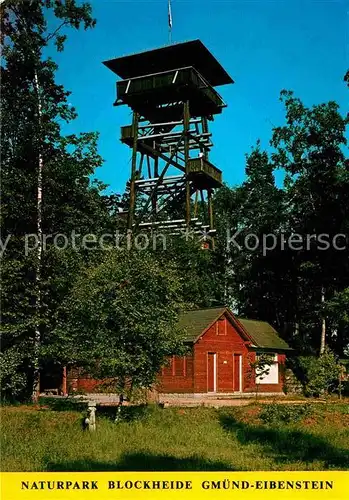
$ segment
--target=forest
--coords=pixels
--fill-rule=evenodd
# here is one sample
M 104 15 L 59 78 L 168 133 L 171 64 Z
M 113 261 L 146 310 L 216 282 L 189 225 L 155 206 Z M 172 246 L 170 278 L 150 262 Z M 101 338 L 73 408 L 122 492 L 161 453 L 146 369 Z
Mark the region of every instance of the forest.
M 347 143 L 349 116 L 333 101 L 306 106 L 291 89 L 280 89 L 280 103 L 284 110 L 284 121 L 272 129 L 268 151 L 258 142 L 246 153 L 245 180 L 238 186 L 225 185 L 215 193 L 213 201 L 217 231 L 215 250 L 203 250 L 200 239 L 179 236 L 168 239 L 166 247 L 138 249 L 130 245 L 97 245 L 105 236 L 125 233 L 125 221 L 119 216 L 118 205 L 128 199 L 128 189 L 123 193 L 106 194 L 106 186 L 96 179 L 103 162 L 98 150 L 98 131 L 67 135 L 62 132 L 62 123 L 75 120 L 78 111 L 69 104 L 70 91 L 56 82 L 57 63 L 46 54 L 49 46 L 63 52 L 66 39 L 73 30 L 91 30 L 96 24 L 91 5 L 73 0 L 5 0 L 1 5 L 2 82 L 1 197 L 1 350 L 0 364 L 2 397 L 9 400 L 37 399 L 41 368 L 53 361 L 60 366 L 79 365 L 96 371 L 99 377 L 114 377 L 120 382 L 131 379 L 134 387 L 150 387 L 168 355 L 183 352 L 182 333 L 177 326 L 178 315 L 183 309 L 227 305 L 240 316 L 269 321 L 302 359 L 324 360 L 321 370 L 349 357 L 349 163 Z M 57 28 L 50 31 L 47 21 L 47 11 L 55 18 Z M 283 185 L 275 181 L 275 170 L 284 171 Z M 349 87 L 349 72 L 343 67 L 342 84 Z

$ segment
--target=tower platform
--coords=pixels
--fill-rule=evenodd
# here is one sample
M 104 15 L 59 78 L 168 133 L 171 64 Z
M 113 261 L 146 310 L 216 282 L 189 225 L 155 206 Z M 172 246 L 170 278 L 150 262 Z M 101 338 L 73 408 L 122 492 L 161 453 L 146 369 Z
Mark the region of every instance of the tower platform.
M 116 83 L 117 97 L 114 105 L 127 105 L 146 119 L 152 122 L 174 120 L 178 119 L 183 113 L 180 103 L 190 99 L 190 112 L 192 117 L 205 116 L 210 117 L 215 114 L 219 114 L 226 105 L 220 95 L 213 87 L 233 83 L 232 79 L 199 39 L 140 53 L 105 61 L 104 64 L 123 80 Z
M 194 40 L 103 61 L 105 65 L 121 79 L 116 82 L 116 95 L 115 106 L 126 105 L 133 111 L 132 124 L 121 127 L 121 141 L 132 149 L 132 161 L 130 183 L 130 195 L 127 224 L 129 229 L 165 227 L 175 232 L 190 226 L 196 231 L 207 230 L 211 234 L 215 234 L 212 198 L 213 190 L 222 186 L 222 172 L 209 161 L 209 154 L 213 144 L 207 123 L 227 106 L 215 88 L 235 82 L 200 40 Z M 207 205 L 207 213 L 203 217 L 203 209 Z M 196 220 L 198 212 L 204 220 Z

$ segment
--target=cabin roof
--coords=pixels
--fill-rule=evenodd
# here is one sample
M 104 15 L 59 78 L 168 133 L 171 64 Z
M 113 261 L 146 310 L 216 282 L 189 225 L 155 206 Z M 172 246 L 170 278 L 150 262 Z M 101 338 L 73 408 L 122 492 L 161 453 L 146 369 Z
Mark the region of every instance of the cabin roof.
M 104 61 L 103 64 L 123 79 L 127 79 L 187 67 L 194 67 L 207 81 L 211 86 L 216 86 L 235 83 L 218 61 L 199 39 L 170 45 L 159 48 Z
M 179 326 L 185 329 L 186 333 L 185 341 L 195 342 L 202 333 L 222 315 L 225 311 L 226 307 L 221 307 L 219 308 L 214 308 L 202 309 L 187 311 L 183 312 L 180 316 L 179 321 Z
M 269 349 L 273 348 L 277 350 L 289 350 L 291 349 L 287 343 L 281 338 L 277 332 L 269 323 L 262 321 L 252 320 L 241 318 L 237 318 L 252 339 L 253 343 L 256 347 Z
M 270 350 L 273 349 L 283 351 L 291 349 L 285 341 L 280 337 L 275 329 L 269 323 L 262 321 L 252 320 L 236 317 L 227 307 L 219 307 L 215 308 L 211 308 L 186 311 L 180 314 L 179 325 L 182 328 L 186 331 L 185 341 L 195 343 L 201 335 L 225 313 L 230 317 L 240 331 L 239 333 L 247 338 L 251 343 L 251 347 Z

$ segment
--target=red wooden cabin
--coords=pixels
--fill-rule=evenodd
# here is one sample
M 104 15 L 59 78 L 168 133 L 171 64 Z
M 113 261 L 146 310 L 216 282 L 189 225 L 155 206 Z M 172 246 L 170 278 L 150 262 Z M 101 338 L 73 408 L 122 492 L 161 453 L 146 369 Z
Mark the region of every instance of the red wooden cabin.
M 187 331 L 185 341 L 189 349 L 189 354 L 183 357 L 173 356 L 169 361 L 168 365 L 163 368 L 158 380 L 158 391 L 164 393 L 241 393 L 256 392 L 258 382 L 258 392 L 271 393 L 278 393 L 283 392 L 284 378 L 284 368 L 286 353 L 292 350 L 280 337 L 272 326 L 265 322 L 238 318 L 227 308 L 221 307 L 189 311 L 183 313 L 180 319 L 180 324 Z M 271 355 L 274 360 L 269 369 L 269 374 L 256 380 L 256 374 L 251 365 L 261 353 Z
M 262 379 L 258 379 L 258 391 L 266 393 L 283 393 L 284 379 L 284 372 L 283 368 L 287 353 L 292 351 L 285 341 L 281 339 L 273 327 L 265 322 L 238 318 L 227 308 L 222 307 L 187 311 L 180 316 L 180 325 L 186 332 L 185 342 L 188 347 L 188 354 L 183 357 L 173 356 L 158 376 L 157 389 L 159 393 L 179 393 L 183 394 L 208 393 L 240 393 L 257 392 L 256 375 L 251 365 L 259 354 L 264 353 L 273 355 L 274 361 L 270 367 L 269 374 Z M 70 369 L 67 376 L 66 386 L 70 392 L 80 391 L 93 392 L 99 392 L 104 381 L 96 380 L 79 369 Z

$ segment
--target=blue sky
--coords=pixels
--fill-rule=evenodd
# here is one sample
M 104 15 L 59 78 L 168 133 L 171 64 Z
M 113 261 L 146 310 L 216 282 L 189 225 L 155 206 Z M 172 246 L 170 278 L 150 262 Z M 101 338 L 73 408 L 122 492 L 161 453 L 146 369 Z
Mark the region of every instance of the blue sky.
M 333 100 L 339 103 L 343 112 L 347 112 L 349 92 L 342 79 L 349 66 L 349 2 L 344 0 L 313 1 L 309 0 L 248 1 L 222 0 L 172 0 L 173 28 L 173 43 L 200 38 L 237 83 L 217 88 L 228 106 L 212 125 L 214 147 L 210 159 L 223 173 L 224 180 L 231 185 L 240 184 L 244 179 L 245 155 L 260 137 L 262 147 L 267 148 L 273 125 L 283 124 L 284 110 L 278 99 L 281 88 L 291 89 L 307 105 Z M 115 75 L 102 64 L 103 60 L 165 45 L 168 41 L 167 0 L 96 0 L 91 2 L 97 22 L 96 29 L 87 31 L 69 31 L 65 52 L 53 55 L 59 66 L 57 81 L 73 92 L 69 100 L 77 109 L 80 117 L 65 128 L 64 132 L 98 131 L 100 135 L 99 150 L 105 163 L 97 172 L 97 177 L 110 186 L 108 191 L 122 192 L 130 171 L 130 149 L 119 142 L 120 126 L 130 123 L 130 110 L 125 107 L 112 107 L 115 96 Z

